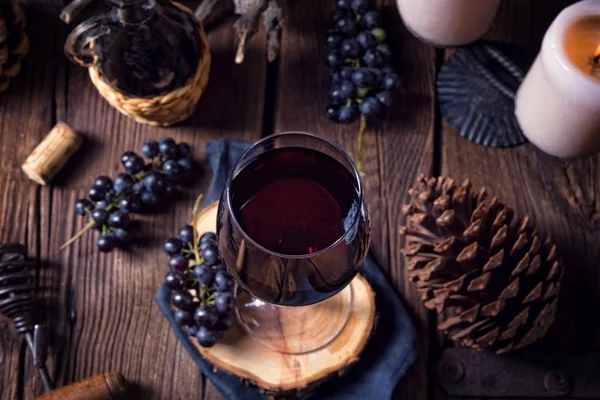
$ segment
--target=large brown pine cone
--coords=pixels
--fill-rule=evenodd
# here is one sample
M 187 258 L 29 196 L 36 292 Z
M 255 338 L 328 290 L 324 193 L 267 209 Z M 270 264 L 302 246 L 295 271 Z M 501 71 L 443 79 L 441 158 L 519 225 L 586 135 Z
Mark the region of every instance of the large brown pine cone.
M 25 32 L 25 16 L 22 7 L 14 1 L 10 0 L 0 0 L 0 93 L 8 88 L 11 79 L 19 73 L 21 60 L 29 52 L 29 43 L 28 38 Z
M 406 238 L 406 245 L 403 251 L 407 264 L 407 277 L 416 283 L 425 306 L 438 312 L 439 329 L 448 333 L 453 340 L 477 349 L 494 351 L 499 354 L 509 352 L 526 346 L 545 336 L 555 317 L 560 286 L 564 268 L 553 244 L 541 239 L 527 217 L 511 224 L 513 212 L 495 198 L 487 199 L 485 188 L 473 193 L 469 180 L 458 187 L 451 178 L 426 178 L 421 176 L 409 193 L 412 201 L 402 209 L 407 216 L 407 226 L 400 228 Z

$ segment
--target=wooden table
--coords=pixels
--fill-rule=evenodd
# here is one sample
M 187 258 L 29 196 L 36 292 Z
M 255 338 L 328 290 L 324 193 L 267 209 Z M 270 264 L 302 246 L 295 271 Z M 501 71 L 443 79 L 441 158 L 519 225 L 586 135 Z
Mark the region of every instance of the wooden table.
M 59 385 L 109 370 L 119 370 L 136 386 L 139 399 L 221 399 L 216 389 L 200 374 L 152 300 L 167 271 L 166 256 L 161 252 L 162 242 L 189 219 L 194 197 L 207 188 L 211 174 L 202 152 L 207 141 L 225 137 L 253 141 L 271 133 L 291 130 L 310 131 L 335 141 L 355 157 L 357 125 L 335 125 L 326 119 L 324 110 L 328 101 L 329 83 L 325 39 L 334 0 L 289 0 L 281 56 L 277 62 L 267 65 L 264 34 L 251 40 L 244 65 L 234 65 L 235 36 L 228 25 L 209 34 L 214 60 L 209 86 L 200 102 L 198 111 L 190 121 L 168 130 L 140 125 L 116 112 L 98 95 L 83 69 L 68 63 L 61 51 L 68 29 L 58 19 L 60 0 L 29 0 L 28 14 L 31 52 L 8 92 L 0 95 L 0 242 L 24 242 L 39 264 L 39 285 L 47 302 L 46 316 L 53 334 L 50 372 Z M 405 84 L 386 120 L 365 135 L 364 169 L 374 227 L 372 253 L 393 282 L 414 316 L 421 340 L 419 358 L 398 387 L 397 399 L 425 400 L 439 393 L 430 368 L 443 344 L 435 330 L 435 320 L 421 305 L 414 288 L 405 278 L 399 249 L 403 243 L 398 233 L 406 193 L 418 173 L 451 176 L 458 180 L 470 178 L 476 186 L 484 185 L 522 214 L 530 214 L 542 229 L 556 240 L 568 266 L 558 323 L 545 343 L 569 350 L 600 350 L 600 245 L 600 163 L 597 157 L 565 162 L 545 155 L 530 145 L 504 150 L 488 149 L 465 140 L 443 122 L 435 101 L 435 76 L 447 52 L 420 43 L 402 25 L 393 0 L 380 0 L 395 56 L 395 65 Z M 103 174 L 114 175 L 119 169 L 121 152 L 139 148 L 145 138 L 159 138 L 166 135 L 191 143 L 200 165 L 197 182 L 168 213 L 141 217 L 140 233 L 144 245 L 106 255 L 95 250 L 96 234 L 87 235 L 64 252 L 58 248 L 84 224 L 73 210 L 73 202 L 85 194 L 94 177 Z M 489 38 L 517 43 L 537 52 L 545 30 L 559 11 L 573 0 L 504 0 Z M 40 187 L 29 181 L 20 170 L 21 162 L 57 121 L 63 120 L 88 138 L 83 147 L 49 187 Z M 41 392 L 41 383 L 22 344 L 14 341 L 4 320 L 0 324 L 0 399 L 30 399 Z

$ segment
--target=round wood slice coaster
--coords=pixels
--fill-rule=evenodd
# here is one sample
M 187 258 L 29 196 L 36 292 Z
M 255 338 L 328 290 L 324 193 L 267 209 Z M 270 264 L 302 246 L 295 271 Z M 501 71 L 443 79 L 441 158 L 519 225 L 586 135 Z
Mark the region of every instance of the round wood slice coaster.
M 292 392 L 310 392 L 317 386 L 328 379 L 339 375 L 349 366 L 357 361 L 371 334 L 375 321 L 375 297 L 372 289 L 364 277 L 358 274 L 350 284 L 353 291 L 352 310 L 349 318 L 339 335 L 328 345 L 315 351 L 298 355 L 280 353 L 270 349 L 253 340 L 239 324 L 234 325 L 213 348 L 203 348 L 192 338 L 201 354 L 218 369 L 238 376 L 244 380 L 257 386 L 261 389 L 271 393 Z M 200 233 L 215 232 L 218 202 L 214 202 L 199 212 L 196 227 Z M 332 315 L 331 320 L 336 320 Z

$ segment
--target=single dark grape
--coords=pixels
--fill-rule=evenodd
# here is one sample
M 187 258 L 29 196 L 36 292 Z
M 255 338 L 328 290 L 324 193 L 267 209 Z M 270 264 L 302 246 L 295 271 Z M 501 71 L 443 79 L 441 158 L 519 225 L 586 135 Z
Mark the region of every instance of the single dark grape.
M 130 195 L 119 200 L 118 207 L 122 210 L 126 212 L 133 213 L 141 211 L 142 204 L 139 196 L 134 195 Z
M 106 210 L 107 208 L 110 204 L 109 202 L 105 200 L 102 200 L 95 203 L 95 209 L 101 209 Z
M 153 192 L 149 190 L 145 190 L 140 193 L 140 199 L 141 203 L 145 206 L 154 206 L 158 204 L 159 200 L 157 195 Z
M 352 38 L 344 40 L 341 46 L 341 55 L 346 58 L 357 58 L 361 55 L 363 50 L 361 46 L 358 41 Z
M 184 326 L 193 325 L 194 321 L 192 316 L 190 312 L 179 309 L 180 310 L 176 310 L 174 314 L 174 318 L 177 324 L 182 327 Z
M 386 75 L 383 81 L 383 86 L 386 91 L 392 91 L 400 87 L 400 79 L 397 74 L 396 74 L 392 72 Z
M 194 314 L 194 319 L 198 325 L 202 327 L 209 328 L 213 326 L 217 321 L 219 316 L 215 306 L 208 304 L 201 304 L 196 310 Z
M 113 233 L 106 233 L 108 234 L 101 235 L 97 241 L 97 245 L 98 249 L 102 252 L 109 252 L 113 250 L 116 246 L 117 245 L 117 241 Z
M 350 8 L 350 0 L 337 0 L 336 4 L 338 9 L 349 10 Z
M 172 270 L 176 270 L 185 271 L 189 268 L 189 263 L 186 257 L 182 254 L 175 254 L 170 257 L 169 262 L 169 266 Z
M 219 261 L 219 255 L 218 250 L 212 247 L 208 247 L 202 251 L 202 257 L 206 265 L 211 266 L 216 265 Z
M 75 209 L 76 213 L 82 216 L 86 215 L 88 211 L 93 210 L 94 208 L 93 204 L 87 199 L 80 199 L 75 202 Z
M 183 310 L 190 311 L 193 307 L 193 297 L 187 290 L 181 290 L 174 293 L 172 298 L 174 306 Z
M 165 189 L 166 183 L 164 176 L 157 172 L 150 172 L 144 179 L 144 184 L 146 188 L 153 192 L 161 192 Z
M 360 104 L 359 108 L 361 113 L 366 117 L 371 118 L 378 117 L 381 113 L 382 109 L 381 104 L 376 98 L 372 97 L 366 97 Z
M 387 44 L 379 44 L 376 46 L 376 50 L 378 50 L 384 57 L 385 62 L 387 63 L 391 60 L 392 52 L 390 46 Z
M 179 157 L 182 158 L 190 157 L 191 151 L 189 144 L 182 142 L 183 143 L 179 143 L 178 146 Z
M 182 158 L 177 161 L 178 165 L 180 166 L 183 171 L 188 171 L 192 169 L 193 165 L 193 160 L 189 157 L 185 157 L 187 158 Z
M 361 87 L 368 87 L 372 86 L 373 82 L 373 77 L 371 72 L 366 68 L 362 67 L 357 69 L 354 73 L 352 77 L 352 81 L 356 86 Z
M 217 239 L 217 235 L 213 232 L 205 232 L 200 238 L 200 243 L 207 242 L 215 242 Z
M 363 48 L 368 49 L 375 47 L 377 45 L 377 41 L 374 35 L 369 31 L 361 31 L 356 37 L 357 42 L 363 47 Z
M 119 243 L 123 243 L 123 244 L 127 243 L 131 241 L 133 237 L 130 231 L 123 228 L 119 228 L 114 231 L 115 238 L 118 240 Z
M 103 209 L 97 209 L 92 212 L 92 219 L 94 220 L 96 227 L 98 227 L 104 225 L 108 222 L 109 215 L 108 211 L 107 211 Z
M 193 270 L 194 276 L 200 284 L 211 286 L 214 282 L 215 272 L 212 268 L 203 263 L 202 264 L 196 265 Z
M 343 80 L 350 81 L 354 72 L 354 70 L 351 66 L 345 65 L 347 66 L 342 66 L 340 69 L 340 75 Z
M 335 28 L 340 32 L 347 35 L 353 35 L 355 32 L 357 27 L 357 23 L 355 19 L 350 16 L 339 19 L 335 24 Z
M 186 285 L 186 278 L 184 274 L 180 271 L 176 270 L 172 270 L 167 273 L 165 279 L 165 283 L 168 288 L 172 290 L 183 290 Z
M 194 229 L 191 225 L 186 225 L 180 229 L 179 235 L 179 239 L 183 241 L 185 243 L 192 243 L 194 239 Z
M 327 118 L 333 121 L 337 121 L 338 119 L 338 113 L 339 107 L 334 105 L 329 105 L 327 108 Z
M 160 153 L 164 158 L 171 159 L 176 159 L 179 157 L 179 153 L 178 146 L 172 138 L 167 137 L 163 137 L 159 142 L 159 149 Z
M 339 88 L 333 88 L 331 92 L 330 97 L 332 104 L 336 105 L 340 106 L 339 105 L 343 104 L 345 99 L 342 93 L 341 88 L 337 87 Z
M 136 152 L 128 151 L 124 153 L 123 153 L 121 157 L 121 161 L 123 165 L 124 164 L 130 159 L 137 156 Z
M 379 68 L 369 68 L 372 78 L 372 86 L 376 88 L 377 88 L 382 85 L 384 75 Z
M 113 188 L 116 193 L 123 194 L 127 194 L 131 192 L 135 183 L 135 179 L 131 175 L 124 173 L 120 173 L 114 177 Z
M 221 292 L 229 292 L 233 285 L 233 281 L 227 271 L 217 271 L 215 275 L 215 280 L 214 287 L 216 291 Z
M 174 177 L 180 174 L 182 170 L 180 166 L 177 161 L 173 160 L 167 160 L 163 165 L 162 169 L 165 174 L 166 175 L 170 177 Z
M 233 294 L 229 292 L 217 292 L 215 295 L 215 306 L 219 314 L 225 314 L 231 312 L 235 307 L 235 300 Z
M 91 200 L 95 201 L 99 201 L 104 200 L 105 191 L 103 191 L 99 188 L 98 188 L 94 186 L 90 188 L 88 192 L 88 196 Z
M 342 106 L 339 111 L 339 115 L 338 117 L 340 122 L 348 124 L 354 122 L 358 116 L 359 115 L 358 106 L 354 104 L 353 105 L 347 106 Z
M 112 181 L 110 177 L 106 176 L 98 176 L 94 182 L 93 186 L 100 190 L 103 193 L 105 193 L 112 188 Z
M 207 249 L 210 248 L 215 249 L 213 250 L 218 251 L 218 246 L 216 242 L 217 241 L 206 241 L 204 242 L 200 242 L 200 244 L 199 248 L 202 252 Z
M 164 251 L 169 255 L 173 255 L 181 253 L 181 252 L 183 248 L 183 243 L 177 238 L 170 238 L 165 241 L 164 246 Z
M 147 158 L 153 158 L 159 155 L 159 147 L 158 142 L 152 139 L 147 139 L 142 146 L 141 151 L 142 154 Z
M 229 314 L 220 314 L 218 320 L 212 328 L 213 330 L 218 331 L 224 331 L 228 330 L 232 327 L 234 322 L 234 318 L 233 315 Z
M 196 325 L 191 325 L 193 326 L 188 326 L 187 331 L 188 335 L 194 337 L 195 337 L 199 329 Z
M 124 169 L 125 167 L 126 172 L 132 175 L 138 174 L 140 172 L 144 170 L 145 164 L 143 158 L 136 154 L 132 156 L 123 163 Z
M 354 98 L 356 94 L 356 89 L 353 83 L 349 81 L 343 81 L 341 85 L 339 90 L 340 90 L 342 98 L 343 99 L 345 100 Z
M 344 80 L 342 79 L 340 70 L 336 71 L 331 74 L 331 83 L 332 89 L 338 88 L 341 83 Z
M 108 221 L 110 225 L 116 228 L 125 228 L 129 225 L 130 221 L 130 217 L 129 217 L 128 213 L 125 212 L 121 210 L 116 210 L 110 214 L 109 219 Z
M 363 58 L 366 64 L 370 67 L 382 67 L 385 63 L 385 58 L 384 56 L 379 50 L 375 49 L 369 49 L 365 54 Z
M 375 10 L 372 10 L 365 13 L 362 18 L 362 23 L 366 28 L 371 29 L 379 27 L 381 24 L 381 20 L 379 12 Z
M 332 34 L 327 37 L 327 42 L 330 50 L 339 50 L 340 47 L 343 40 L 343 38 L 338 34 Z
M 391 93 L 386 91 L 382 92 L 376 93 L 376 97 L 379 102 L 387 107 L 391 106 L 393 102 L 393 97 Z
M 343 63 L 343 59 L 339 52 L 335 51 L 328 52 L 327 59 L 328 64 L 331 68 L 335 69 L 339 68 Z
M 207 348 L 214 346 L 221 337 L 221 333 L 216 331 L 210 330 L 203 327 L 200 327 L 196 335 L 196 339 L 201 346 Z
M 359 15 L 363 14 L 368 10 L 369 6 L 369 0 L 351 0 L 351 7 L 355 13 Z

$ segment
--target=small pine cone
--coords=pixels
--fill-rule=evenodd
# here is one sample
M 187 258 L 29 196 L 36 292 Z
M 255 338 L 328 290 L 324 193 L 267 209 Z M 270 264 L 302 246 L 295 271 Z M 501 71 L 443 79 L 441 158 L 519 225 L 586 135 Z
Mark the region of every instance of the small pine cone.
M 22 7 L 14 1 L 10 0 L 4 0 L 0 2 L 0 92 L 6 90 L 10 83 L 11 79 L 17 75 L 20 69 L 21 60 L 29 52 L 29 42 L 25 30 L 25 16 Z
M 562 262 L 551 242 L 541 239 L 527 217 L 513 223 L 513 211 L 493 197 L 490 201 L 484 188 L 475 193 L 468 180 L 458 187 L 451 178 L 426 178 L 422 175 L 410 191 L 411 203 L 404 206 L 403 211 L 407 216 L 407 225 L 401 228 L 401 233 L 407 237 L 404 251 L 407 278 L 416 283 L 425 307 L 438 313 L 439 329 L 449 334 L 452 339 L 466 346 L 481 350 L 487 350 L 502 354 L 527 346 L 545 336 L 555 317 L 559 291 L 564 270 Z

